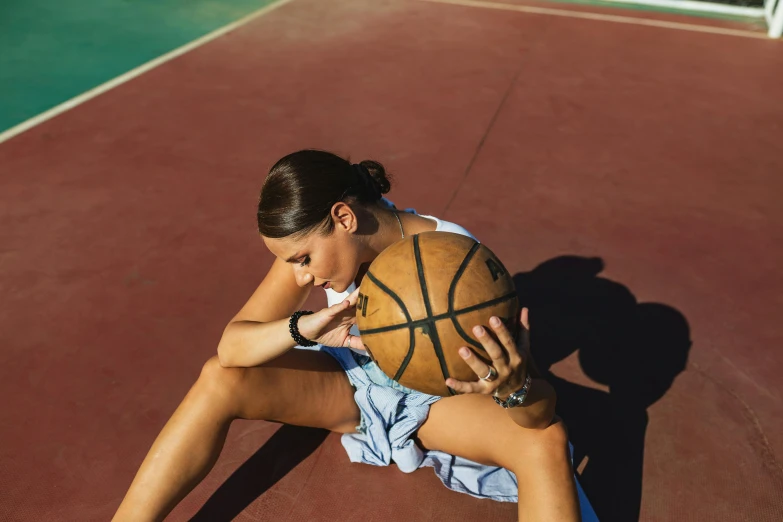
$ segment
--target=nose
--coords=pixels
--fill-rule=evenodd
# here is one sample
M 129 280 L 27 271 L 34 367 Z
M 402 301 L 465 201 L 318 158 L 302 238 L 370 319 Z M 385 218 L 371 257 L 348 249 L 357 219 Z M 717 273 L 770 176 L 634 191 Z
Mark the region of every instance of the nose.
M 313 280 L 313 276 L 306 271 L 304 267 L 296 266 L 294 269 L 295 275 L 295 279 L 299 287 L 303 287 L 307 286 Z

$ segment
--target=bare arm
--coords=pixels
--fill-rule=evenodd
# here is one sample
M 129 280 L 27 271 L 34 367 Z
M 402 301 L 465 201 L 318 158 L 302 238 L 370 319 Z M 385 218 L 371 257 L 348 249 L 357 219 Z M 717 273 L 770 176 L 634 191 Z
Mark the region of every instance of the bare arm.
M 555 417 L 556 398 L 556 392 L 552 385 L 542 377 L 529 351 L 526 347 L 529 343 L 529 337 L 522 344 L 521 350 L 527 371 L 531 378 L 531 386 L 524 404 L 518 407 L 509 409 L 508 414 L 520 426 L 533 429 L 543 429 L 549 426 Z
M 543 379 L 532 379 L 530 389 L 524 404 L 518 407 L 507 409 L 509 416 L 519 425 L 526 428 L 535 429 L 544 429 L 550 425 L 555 415 L 556 395 L 555 391 L 551 384 Z
M 309 295 L 313 285 L 302 288 L 297 285 L 293 271 L 290 265 L 278 259 L 274 262 L 267 275 L 247 302 L 226 327 L 218 346 L 218 357 L 223 367 L 247 367 L 256 366 L 273 359 L 296 346 L 288 331 L 288 317 L 302 306 Z
M 250 299 L 225 329 L 218 347 L 218 357 L 223 367 L 250 367 L 260 365 L 275 358 L 293 348 L 295 343 L 289 331 L 289 317 L 305 303 L 313 284 L 303 287 L 297 286 L 291 265 L 277 259 L 269 273 Z M 358 288 L 343 301 L 309 315 L 301 316 L 298 321 L 298 331 L 307 339 L 330 347 L 346 347 L 350 336 L 350 328 L 356 322 L 355 307 L 358 296 Z M 352 348 L 363 348 L 358 338 Z

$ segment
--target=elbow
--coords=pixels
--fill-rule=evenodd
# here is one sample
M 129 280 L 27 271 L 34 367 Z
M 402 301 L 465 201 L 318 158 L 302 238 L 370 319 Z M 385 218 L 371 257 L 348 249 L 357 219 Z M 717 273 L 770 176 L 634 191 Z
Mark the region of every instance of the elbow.
M 230 325 L 226 327 L 226 328 L 218 344 L 217 351 L 217 357 L 221 367 L 228 368 L 237 367 L 235 343 L 231 342 L 228 335 L 227 335 Z
M 552 423 L 555 417 L 554 405 L 552 407 L 545 410 L 542 415 L 538 416 L 533 422 L 530 428 L 536 430 L 543 430 L 549 427 Z
M 537 396 L 533 398 L 533 403 L 527 406 L 532 410 L 525 427 L 537 430 L 543 430 L 549 427 L 555 418 L 556 412 L 556 393 L 553 387 L 549 383 L 544 380 L 540 380 L 536 382 L 537 388 Z
M 217 357 L 221 367 L 226 368 L 233 367 L 230 350 L 227 349 L 225 343 L 221 342 L 218 346 L 217 353 Z
M 555 417 L 554 407 L 550 408 L 546 405 L 542 408 L 538 408 L 534 411 L 527 410 L 524 416 L 517 417 L 515 420 L 521 427 L 532 430 L 544 430 L 551 425 Z

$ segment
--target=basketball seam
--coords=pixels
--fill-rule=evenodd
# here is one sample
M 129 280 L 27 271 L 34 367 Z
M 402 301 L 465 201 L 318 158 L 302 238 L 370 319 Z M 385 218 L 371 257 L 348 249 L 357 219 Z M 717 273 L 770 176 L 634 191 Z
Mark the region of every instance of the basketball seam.
M 452 280 L 449 290 L 448 297 L 448 312 L 451 314 L 454 309 L 454 301 L 456 289 L 459 280 L 466 270 L 470 262 L 480 247 L 480 243 L 476 242 L 465 257 Z M 452 315 L 451 320 L 456 331 L 466 342 L 475 347 L 482 348 L 481 344 L 474 340 L 465 332 L 455 315 Z
M 508 294 L 480 304 L 453 311 L 453 312 L 436 315 L 432 317 L 432 321 L 439 321 L 445 319 L 454 319 L 458 316 L 492 306 L 518 297 L 515 291 Z M 414 328 L 419 327 L 428 323 L 431 319 L 422 319 L 420 320 L 412 320 L 407 323 L 394 325 L 359 331 L 363 335 L 368 335 L 382 333 L 407 328 Z
M 408 325 L 412 324 L 412 319 L 403 301 L 397 294 L 375 277 L 369 270 L 365 275 L 376 285 L 396 302 L 405 316 Z M 403 361 L 400 367 L 395 375 L 394 380 L 398 380 L 407 365 L 412 357 L 415 346 L 415 332 L 413 328 L 409 328 L 409 348 Z M 360 332 L 360 334 L 365 334 L 368 332 Z
M 414 254 L 420 286 L 427 316 L 430 336 L 436 356 L 439 362 L 444 380 L 449 378 L 450 376 L 443 352 L 433 315 L 429 298 L 422 260 L 419 242 L 419 235 L 414 235 L 413 240 Z M 447 388 L 450 395 L 456 394 L 451 388 Z

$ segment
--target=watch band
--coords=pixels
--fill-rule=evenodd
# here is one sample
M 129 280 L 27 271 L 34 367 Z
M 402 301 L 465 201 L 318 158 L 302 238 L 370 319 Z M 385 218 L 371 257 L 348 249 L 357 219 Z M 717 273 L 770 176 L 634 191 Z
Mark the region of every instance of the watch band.
M 506 409 L 520 406 L 524 404 L 532 382 L 530 375 L 528 374 L 525 379 L 523 387 L 518 391 L 513 393 L 503 400 L 495 396 L 493 398 L 497 404 Z

